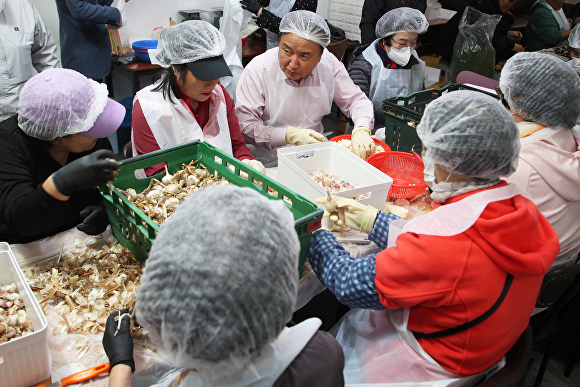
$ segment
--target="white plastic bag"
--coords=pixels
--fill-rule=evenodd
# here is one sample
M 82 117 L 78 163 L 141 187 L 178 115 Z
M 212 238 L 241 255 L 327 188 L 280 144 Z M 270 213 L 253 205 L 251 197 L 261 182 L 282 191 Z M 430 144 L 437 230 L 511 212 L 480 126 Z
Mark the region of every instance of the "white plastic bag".
M 238 0 L 226 0 L 224 4 L 223 16 L 220 20 L 220 30 L 224 35 L 226 42 L 224 57 L 233 77 L 223 77 L 220 82 L 235 101 L 235 93 L 238 81 L 243 70 L 242 61 L 242 44 L 240 31 L 247 25 L 251 18 L 251 13 L 243 10 Z

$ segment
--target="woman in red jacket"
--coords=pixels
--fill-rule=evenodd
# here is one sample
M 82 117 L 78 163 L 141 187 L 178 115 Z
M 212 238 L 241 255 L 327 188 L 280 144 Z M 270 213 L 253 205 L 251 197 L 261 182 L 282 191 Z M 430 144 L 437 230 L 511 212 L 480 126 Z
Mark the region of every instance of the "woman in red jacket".
M 431 188 L 434 204 L 432 212 L 402 224 L 395 215 L 346 199 L 336 198 L 338 210 L 333 212 L 348 225 L 364 232 L 384 250 L 357 260 L 347 253 L 328 230 L 314 233 L 308 256 L 315 273 L 342 303 L 357 308 L 348 313 L 336 333 L 345 353 L 345 383 L 381 383 L 428 382 L 438 386 L 461 380 L 458 384 L 472 383 L 503 366 L 502 358 L 527 327 L 543 277 L 560 250 L 557 235 L 535 206 L 517 186 L 506 183 L 499 178 L 514 173 L 520 148 L 517 125 L 498 102 L 477 92 L 457 91 L 441 97 L 429 104 L 417 129 L 424 146 L 425 180 Z

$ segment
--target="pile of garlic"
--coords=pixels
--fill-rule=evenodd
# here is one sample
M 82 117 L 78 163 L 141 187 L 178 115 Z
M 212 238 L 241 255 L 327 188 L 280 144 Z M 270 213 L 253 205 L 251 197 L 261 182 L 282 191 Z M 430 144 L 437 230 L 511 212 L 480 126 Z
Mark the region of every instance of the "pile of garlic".
M 4 343 L 12 339 L 20 337 L 32 332 L 33 331 L 31 322 L 24 306 L 24 303 L 19 293 L 17 293 L 17 287 L 15 283 L 12 283 L 8 285 L 0 286 L 0 344 Z
M 192 193 L 199 189 L 215 185 L 223 185 L 232 184 L 223 178 L 218 178 L 217 172 L 212 175 L 204 166 L 197 167 L 193 166 L 194 160 L 189 165 L 183 164 L 181 169 L 171 176 L 166 169 L 166 174 L 162 179 L 162 181 L 152 178 L 148 187 L 143 192 L 138 193 L 132 188 L 120 191 L 147 216 L 159 225 L 166 221 L 168 217 L 172 215 L 176 208 L 180 204 Z
M 351 144 L 351 140 L 347 139 L 344 139 L 337 141 L 337 143 L 351 152 L 355 153 L 354 152 L 354 151 Z M 385 150 L 382 146 L 378 145 L 376 145 L 374 152 L 371 154 L 375 154 L 380 152 L 384 152 Z
M 142 264 L 134 260 L 132 253 L 121 245 L 111 235 L 101 247 L 96 238 L 90 238 L 82 242 L 77 242 L 75 246 L 66 253 L 61 255 L 51 268 L 43 269 L 36 267 L 31 267 L 24 270 L 33 290 L 38 293 L 41 306 L 49 304 L 55 307 L 63 320 L 52 334 L 83 333 L 93 334 L 104 331 L 107 318 L 110 313 L 126 308 L 134 308 L 137 288 L 142 271 Z

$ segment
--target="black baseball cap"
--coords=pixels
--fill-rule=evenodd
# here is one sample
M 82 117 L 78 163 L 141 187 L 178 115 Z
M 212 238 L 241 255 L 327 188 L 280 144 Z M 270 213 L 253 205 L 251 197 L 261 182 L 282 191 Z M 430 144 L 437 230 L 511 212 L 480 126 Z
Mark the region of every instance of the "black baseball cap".
M 232 74 L 228 67 L 223 55 L 202 59 L 192 62 L 186 64 L 189 69 L 195 77 L 203 81 L 207 81 L 215 79 L 226 76 L 232 76 Z

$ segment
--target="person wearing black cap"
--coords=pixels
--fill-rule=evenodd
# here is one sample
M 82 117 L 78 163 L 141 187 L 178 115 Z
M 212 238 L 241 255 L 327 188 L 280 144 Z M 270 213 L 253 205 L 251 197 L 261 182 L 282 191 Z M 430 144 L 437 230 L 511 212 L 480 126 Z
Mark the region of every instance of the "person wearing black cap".
M 225 39 L 221 32 L 209 23 L 200 20 L 184 22 L 161 31 L 155 59 L 166 69 L 160 81 L 141 90 L 136 95 L 133 110 L 132 127 L 133 155 L 139 155 L 197 139 L 207 142 L 262 172 L 266 172 L 263 165 L 254 159 L 243 138 L 235 111 L 234 102 L 223 86 L 218 84 L 220 77 L 232 75 L 224 59 Z M 164 163 L 145 169 L 145 173 L 150 176 L 163 170 Z

